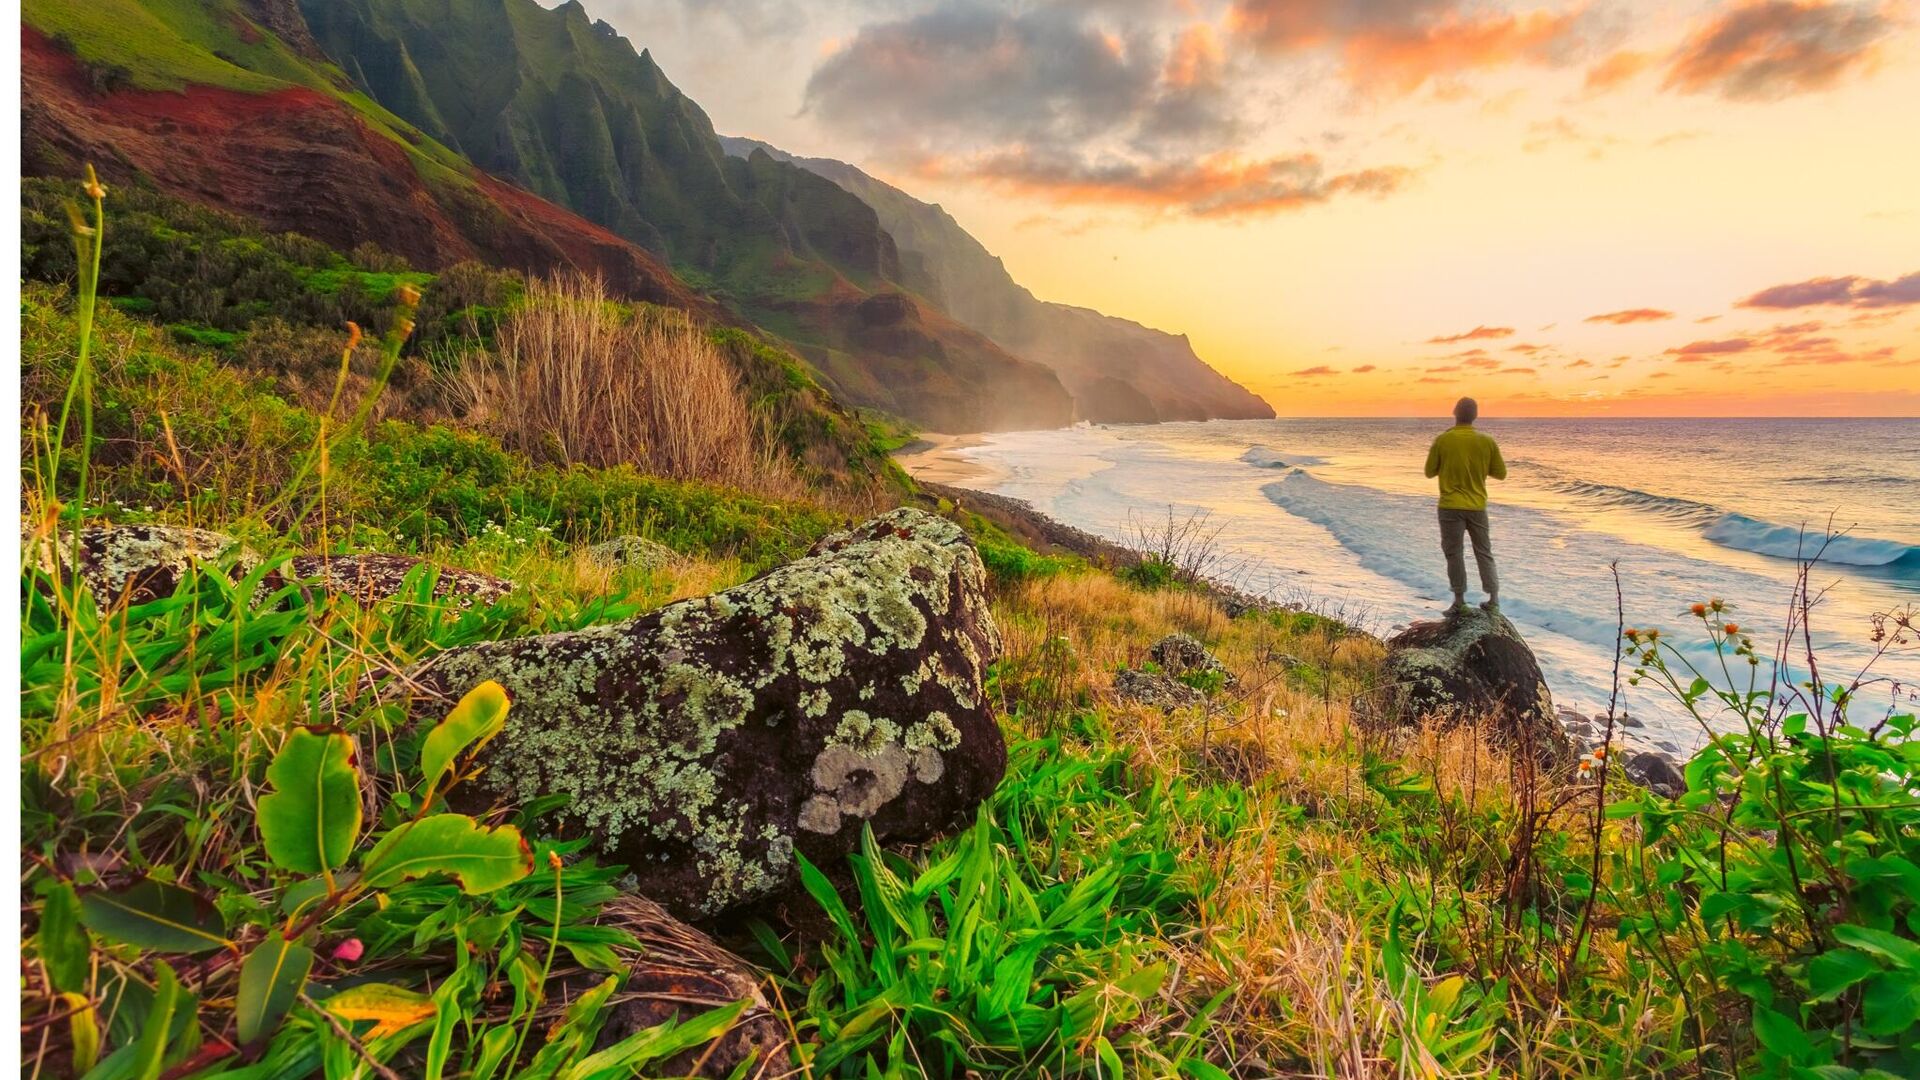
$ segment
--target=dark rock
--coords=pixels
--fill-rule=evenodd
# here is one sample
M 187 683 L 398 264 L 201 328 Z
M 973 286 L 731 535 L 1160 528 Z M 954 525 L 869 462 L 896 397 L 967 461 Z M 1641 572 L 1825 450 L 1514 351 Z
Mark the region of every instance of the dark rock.
M 599 922 L 630 932 L 638 940 L 639 950 L 620 949 L 631 971 L 596 1042 L 601 1049 L 637 1032 L 672 1020 L 683 1021 L 745 999 L 750 1003 L 737 1021 L 722 1037 L 661 1063 L 660 1075 L 726 1078 L 751 1057 L 753 1064 L 743 1075 L 751 1080 L 771 1080 L 796 1074 L 788 1031 L 760 991 L 761 976 L 748 964 L 644 896 L 625 894 L 606 903 Z
M 316 583 L 323 591 L 353 598 L 364 604 L 389 598 L 399 593 L 409 574 L 425 562 L 417 557 L 382 554 L 296 556 L 289 561 L 287 571 L 293 578 Z M 495 603 L 513 590 L 512 582 L 479 572 L 439 566 L 432 590 L 433 597 L 485 605 Z
M 836 865 L 857 846 L 864 825 L 880 840 L 925 838 L 969 814 L 995 788 L 1005 769 L 1005 744 L 983 689 L 984 670 L 999 646 L 978 554 L 958 526 L 924 512 L 903 508 L 821 541 L 808 556 L 724 592 L 681 602 L 620 624 L 449 650 L 403 681 L 421 718 L 442 715 L 451 701 L 485 678 L 501 681 L 515 701 L 507 726 L 486 750 L 487 769 L 467 796 L 529 800 L 554 793 L 571 797 L 552 823 L 565 836 L 589 836 L 600 851 L 635 871 L 644 892 L 676 912 L 710 914 L 777 892 L 793 879 L 798 851 L 817 864 Z
M 1642 752 L 1634 755 L 1626 762 L 1623 771 L 1629 780 L 1666 798 L 1676 798 L 1687 790 L 1684 777 L 1680 770 L 1663 755 L 1651 752 Z
M 679 554 L 664 544 L 646 537 L 635 535 L 623 535 L 588 547 L 588 557 L 597 564 L 618 569 L 639 568 L 651 571 L 668 567 L 679 560 Z
M 1171 710 L 1204 704 L 1207 696 L 1198 689 L 1181 682 L 1163 673 L 1129 669 L 1123 669 L 1116 673 L 1114 681 L 1114 694 L 1120 701 Z
M 172 595 L 192 569 L 219 568 L 240 577 L 258 565 L 261 558 L 234 537 L 208 530 L 161 524 L 82 527 L 78 537 L 78 577 L 102 607 L 123 601 L 137 604 Z M 26 543 L 36 565 L 49 574 L 66 578 L 72 574 L 75 551 L 70 533 L 29 538 Z
M 1198 640 L 1184 633 L 1174 633 L 1163 638 L 1149 648 L 1149 658 L 1169 675 L 1177 678 L 1186 674 L 1216 672 L 1220 674 L 1223 686 L 1231 687 L 1238 681 Z
M 1418 622 L 1388 641 L 1387 681 L 1392 690 L 1392 718 L 1407 725 L 1432 716 L 1450 723 L 1485 721 L 1507 736 L 1526 741 L 1542 761 L 1558 763 L 1572 760 L 1574 748 L 1558 719 L 1548 688 L 1530 648 L 1505 616 L 1479 609 L 1452 612 L 1444 621 Z

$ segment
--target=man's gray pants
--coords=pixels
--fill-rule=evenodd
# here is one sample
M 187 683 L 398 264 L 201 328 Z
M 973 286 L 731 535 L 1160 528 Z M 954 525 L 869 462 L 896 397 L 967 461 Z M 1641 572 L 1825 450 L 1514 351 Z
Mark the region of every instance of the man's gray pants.
M 1447 563 L 1449 587 L 1456 596 L 1464 596 L 1468 586 L 1463 547 L 1463 535 L 1470 536 L 1482 588 L 1490 598 L 1498 594 L 1498 582 L 1490 539 L 1488 512 L 1484 510 L 1442 509 L 1438 510 L 1442 549 Z

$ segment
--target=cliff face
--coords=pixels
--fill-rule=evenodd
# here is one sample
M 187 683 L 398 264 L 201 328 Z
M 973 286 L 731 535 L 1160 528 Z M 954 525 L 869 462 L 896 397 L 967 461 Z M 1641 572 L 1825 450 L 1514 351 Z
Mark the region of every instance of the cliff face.
M 257 219 L 270 228 L 304 233 L 344 249 L 369 239 L 419 266 L 438 268 L 468 258 L 535 272 L 573 266 L 599 273 L 624 294 L 657 303 L 699 309 L 711 308 L 655 259 L 615 235 L 520 190 L 487 178 L 420 166 L 406 146 L 370 125 L 367 118 L 329 94 L 299 84 L 259 93 L 196 84 L 177 90 L 124 89 L 101 93 L 83 61 L 31 27 L 22 27 L 23 173 L 74 177 L 91 162 L 110 184 L 137 183 Z
M 110 12 L 82 0 L 29 0 L 23 11 L 23 172 L 72 177 L 93 162 L 110 184 L 138 183 L 348 248 L 369 241 L 428 269 L 470 258 L 533 273 L 573 267 L 601 275 L 623 295 L 758 325 L 812 360 L 842 403 L 883 408 L 919 425 L 986 428 L 1060 425 L 1072 419 L 1072 400 L 1050 369 L 1022 360 L 925 303 L 902 303 L 886 333 L 875 333 L 846 301 L 898 294 L 898 251 L 870 207 L 824 178 L 764 155 L 746 161 L 724 154 L 706 118 L 644 55 L 573 5 L 550 11 L 528 0 L 351 0 L 295 6 L 292 0 L 210 0 L 194 5 L 128 0 Z M 308 54 L 323 46 L 339 66 Z
M 1272 406 L 1208 366 L 1194 353 L 1187 339 L 1089 309 L 1042 301 L 1012 279 L 1004 265 L 939 206 L 925 203 L 839 160 L 794 157 L 756 140 L 722 137 L 722 143 L 733 155 L 770 154 L 828 178 L 872 206 L 900 249 L 903 283 L 1015 354 L 1051 367 L 1074 396 L 1079 418 L 1107 422 L 1273 417 Z
M 1052 427 L 1072 420 L 1072 399 L 1053 372 L 956 323 L 937 308 L 898 295 L 905 278 L 896 244 L 872 207 L 834 182 L 768 154 L 726 154 L 706 114 L 671 83 L 651 58 L 573 0 L 550 10 L 530 0 L 302 0 L 302 8 L 322 48 L 375 100 L 480 166 L 584 216 L 660 256 L 725 304 L 786 338 L 824 374 L 843 401 L 882 409 L 931 427 Z M 861 312 L 864 299 L 891 313 L 881 333 Z

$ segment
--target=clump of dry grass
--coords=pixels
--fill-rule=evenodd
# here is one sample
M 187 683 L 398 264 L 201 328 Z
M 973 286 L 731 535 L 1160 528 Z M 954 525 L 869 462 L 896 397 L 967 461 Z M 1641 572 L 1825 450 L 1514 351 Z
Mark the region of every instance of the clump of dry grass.
M 542 460 L 604 467 L 628 462 L 667 477 L 710 481 L 765 494 L 793 495 L 800 485 L 790 464 L 778 453 L 745 399 L 738 371 L 700 326 L 682 312 L 643 307 L 630 310 L 612 300 L 601 280 L 576 274 L 530 282 L 524 301 L 501 322 L 492 352 L 473 355 L 450 378 L 450 396 L 465 407 L 468 421 L 491 430 L 516 449 Z

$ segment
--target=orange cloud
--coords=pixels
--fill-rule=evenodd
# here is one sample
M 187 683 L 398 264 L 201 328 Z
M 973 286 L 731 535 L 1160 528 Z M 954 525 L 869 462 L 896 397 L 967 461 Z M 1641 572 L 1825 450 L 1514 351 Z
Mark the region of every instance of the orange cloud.
M 1412 93 L 1433 78 L 1520 63 L 1562 64 L 1580 43 L 1584 11 L 1538 11 L 1522 13 L 1460 12 L 1458 0 L 1411 0 L 1393 4 L 1362 0 L 1236 0 L 1226 19 L 1230 31 L 1268 53 L 1287 53 L 1329 47 L 1340 51 L 1348 78 L 1355 84 L 1399 94 Z
M 1220 80 L 1225 61 L 1225 51 L 1212 27 L 1206 23 L 1191 25 L 1181 33 L 1169 55 L 1163 78 L 1169 86 L 1179 88 L 1216 85 Z
M 1472 340 L 1493 339 L 1511 336 L 1516 330 L 1511 327 L 1491 327 L 1480 325 L 1469 331 L 1453 335 L 1437 336 L 1428 340 L 1429 344 L 1446 344 Z
M 1317 155 L 1300 154 L 1247 162 L 1230 155 L 1216 155 L 1190 163 L 1149 163 L 1129 162 L 1090 164 L 1076 160 L 1040 158 L 1020 149 L 972 159 L 928 158 L 915 168 L 920 175 L 932 179 L 962 177 L 982 180 L 1019 192 L 1077 204 L 1093 202 L 1176 210 L 1201 218 L 1253 216 L 1287 211 L 1325 202 L 1339 195 L 1385 196 L 1399 189 L 1413 173 L 1402 167 L 1377 167 L 1329 175 Z
M 1674 317 L 1674 312 L 1649 308 L 1636 308 L 1588 316 L 1584 321 L 1588 323 L 1606 323 L 1619 325 L 1667 320 Z
M 1331 367 L 1322 365 L 1293 371 L 1289 374 L 1298 377 L 1315 377 L 1337 375 L 1337 371 Z
M 1433 77 L 1464 71 L 1494 68 L 1521 62 L 1552 63 L 1555 52 L 1568 42 L 1579 22 L 1579 13 L 1562 14 L 1542 11 L 1514 15 L 1471 17 L 1455 15 L 1425 29 L 1394 29 L 1357 35 L 1347 41 L 1344 51 L 1347 70 L 1356 81 L 1404 94 L 1413 92 Z
M 1623 49 L 1610 55 L 1588 69 L 1585 84 L 1586 89 L 1591 92 L 1604 92 L 1615 88 L 1639 74 L 1654 62 L 1654 57 L 1647 53 Z
M 1674 53 L 1662 88 L 1683 93 L 1714 92 L 1734 100 L 1772 100 L 1798 93 L 1826 89 L 1852 73 L 1868 70 L 1876 63 L 1881 43 L 1896 26 L 1891 17 L 1864 4 L 1835 3 L 1824 0 L 1754 0 L 1729 9 L 1697 29 Z

